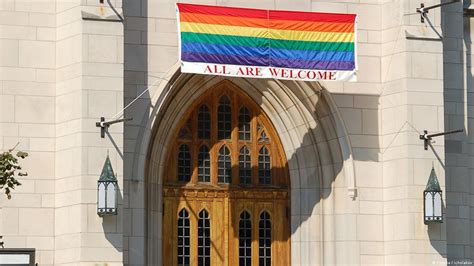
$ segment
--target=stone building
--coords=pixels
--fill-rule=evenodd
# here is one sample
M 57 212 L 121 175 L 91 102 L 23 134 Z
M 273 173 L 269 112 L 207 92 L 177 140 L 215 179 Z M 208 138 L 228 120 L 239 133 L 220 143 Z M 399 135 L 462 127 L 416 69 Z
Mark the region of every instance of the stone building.
M 210 258 L 212 265 L 235 265 L 241 257 L 238 245 L 242 220 L 252 243 L 245 258 L 257 264 L 259 255 L 259 226 L 271 232 L 270 265 L 419 265 L 471 263 L 474 253 L 473 183 L 470 179 L 474 174 L 474 139 L 470 134 L 474 117 L 472 80 L 471 5 L 469 0 L 429 10 L 425 23 L 421 22 L 416 7 L 439 4 L 440 0 L 228 0 L 192 0 L 188 2 L 212 5 L 359 14 L 357 39 L 359 68 L 357 82 L 306 82 L 196 75 L 180 73 L 175 0 L 0 0 L 0 150 L 7 150 L 19 142 L 18 148 L 31 154 L 22 164 L 30 175 L 20 179 L 22 185 L 15 190 L 11 201 L 0 196 L 0 231 L 6 248 L 34 248 L 37 265 L 169 265 L 177 263 L 177 230 L 189 230 L 190 252 L 190 260 L 197 265 L 199 227 L 211 234 Z M 196 178 L 201 146 L 195 140 L 201 105 L 209 106 L 210 124 L 214 125 L 222 95 L 227 95 L 234 132 L 241 103 L 249 110 L 251 142 L 213 141 L 208 144 L 211 156 L 203 158 L 209 162 L 209 178 L 215 181 L 220 156 L 232 159 L 232 177 L 243 180 L 245 175 L 236 169 L 243 144 L 252 147 L 249 178 L 255 180 L 259 158 L 268 158 L 279 181 L 268 188 L 212 185 L 200 188 Z M 118 215 L 97 216 L 97 183 L 107 154 L 117 176 L 120 190 Z M 437 174 L 443 193 L 444 223 L 424 225 L 423 217 L 423 195 L 432 167 Z M 423 131 L 440 132 L 464 128 L 462 133 L 437 137 L 426 151 L 419 136 Z M 176 187 L 176 167 L 192 165 L 193 183 Z M 111 125 L 104 139 L 95 124 L 101 116 L 109 120 L 123 116 L 134 120 Z M 190 158 L 180 143 L 188 143 Z M 215 140 L 216 131 L 213 125 L 209 135 Z

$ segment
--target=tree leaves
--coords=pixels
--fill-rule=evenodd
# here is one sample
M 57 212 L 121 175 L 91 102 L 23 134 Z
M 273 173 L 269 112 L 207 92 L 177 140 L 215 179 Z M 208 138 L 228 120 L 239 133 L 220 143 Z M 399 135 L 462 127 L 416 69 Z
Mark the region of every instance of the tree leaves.
M 25 159 L 29 154 L 25 152 L 19 151 L 15 154 L 13 154 L 13 148 L 7 151 L 0 154 L 0 190 L 3 189 L 8 199 L 11 199 L 11 190 L 15 189 L 15 187 L 22 184 L 16 179 L 16 176 L 27 176 L 27 173 L 21 171 L 22 169 L 18 162 L 19 162 L 19 159 Z

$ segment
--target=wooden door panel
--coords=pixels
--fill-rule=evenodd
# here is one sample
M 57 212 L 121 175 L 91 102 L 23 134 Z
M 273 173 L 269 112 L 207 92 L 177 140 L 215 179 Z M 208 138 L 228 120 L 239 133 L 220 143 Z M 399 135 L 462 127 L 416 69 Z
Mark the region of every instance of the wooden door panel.
M 217 266 L 222 265 L 226 265 L 225 244 L 226 240 L 225 233 L 227 227 L 227 223 L 225 219 L 225 201 L 222 199 L 214 199 L 212 203 L 213 205 L 212 209 L 211 226 L 211 265 Z
M 191 258 L 191 266 L 198 266 L 197 258 L 198 236 L 197 226 L 200 212 L 204 209 L 208 211 L 210 220 L 211 230 L 211 265 L 215 266 L 230 265 L 239 265 L 239 229 L 240 215 L 243 211 L 247 211 L 251 215 L 252 229 L 252 265 L 258 265 L 259 259 L 259 227 L 260 215 L 263 210 L 270 214 L 272 227 L 272 265 L 289 265 L 289 258 L 290 254 L 289 245 L 289 226 L 287 215 L 287 201 L 275 201 L 248 199 L 229 199 L 228 197 L 216 198 L 196 198 L 164 197 L 163 240 L 163 254 L 168 254 L 163 257 L 163 265 L 177 265 L 177 223 L 179 211 L 185 207 L 189 214 L 191 229 L 191 246 L 190 250 Z

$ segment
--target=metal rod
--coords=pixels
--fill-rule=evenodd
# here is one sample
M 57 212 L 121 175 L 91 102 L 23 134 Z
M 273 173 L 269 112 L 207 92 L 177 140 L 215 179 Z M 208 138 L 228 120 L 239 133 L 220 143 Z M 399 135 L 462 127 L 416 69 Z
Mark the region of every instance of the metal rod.
M 442 3 L 426 7 L 427 8 L 423 8 L 424 10 L 428 10 L 440 7 L 447 5 L 450 5 L 451 4 L 460 2 L 460 0 L 453 0 L 455 1 L 445 2 L 447 3 Z
M 426 137 L 430 138 L 439 136 L 451 134 L 455 133 L 459 133 L 464 132 L 464 129 L 458 129 L 460 130 L 456 130 L 444 132 L 431 134 L 426 135 Z
M 464 132 L 464 129 L 457 129 L 459 130 L 454 130 L 445 132 L 430 134 L 429 135 L 427 130 L 424 130 L 424 134 L 419 136 L 420 139 L 424 141 L 424 149 L 427 150 L 428 150 L 428 146 L 429 146 L 433 137 L 441 136 L 451 134 L 457 133 Z
M 103 123 L 104 125 L 109 126 L 109 125 L 122 122 L 129 121 L 133 120 L 133 118 L 122 118 L 124 119 L 119 119 L 111 121 L 108 121 Z

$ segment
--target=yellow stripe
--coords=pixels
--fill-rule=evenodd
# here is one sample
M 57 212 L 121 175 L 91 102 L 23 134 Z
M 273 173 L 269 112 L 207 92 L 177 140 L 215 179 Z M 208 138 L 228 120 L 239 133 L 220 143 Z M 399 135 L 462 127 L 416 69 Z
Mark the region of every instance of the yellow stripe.
M 325 42 L 354 42 L 354 33 L 322 32 L 301 31 L 289 30 L 281 30 L 273 29 L 244 27 L 199 23 L 181 22 L 180 27 L 182 32 L 189 32 L 211 34 L 227 35 L 251 37 L 268 38 L 286 40 L 302 41 Z
M 352 33 L 321 32 L 300 31 L 286 30 L 280 30 L 270 29 L 271 38 L 274 39 L 286 40 L 301 41 L 324 42 L 354 42 L 354 34 Z
M 239 36 L 254 37 L 267 38 L 269 33 L 267 28 L 258 28 L 235 26 L 227 26 L 212 24 L 196 23 L 184 22 L 180 22 L 180 28 L 182 32 L 189 32 L 200 33 L 213 34 L 228 35 Z

